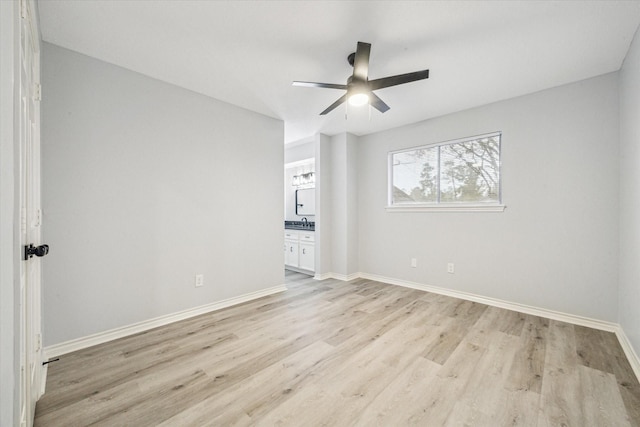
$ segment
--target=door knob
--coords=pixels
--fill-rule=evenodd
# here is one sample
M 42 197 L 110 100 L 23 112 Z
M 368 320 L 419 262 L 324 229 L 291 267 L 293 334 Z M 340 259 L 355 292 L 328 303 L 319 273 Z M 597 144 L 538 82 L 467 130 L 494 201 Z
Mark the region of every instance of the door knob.
M 35 255 L 38 257 L 42 257 L 48 254 L 49 250 L 49 246 L 45 244 L 36 247 L 32 244 L 29 245 L 24 247 L 24 260 L 27 260 L 31 258 Z

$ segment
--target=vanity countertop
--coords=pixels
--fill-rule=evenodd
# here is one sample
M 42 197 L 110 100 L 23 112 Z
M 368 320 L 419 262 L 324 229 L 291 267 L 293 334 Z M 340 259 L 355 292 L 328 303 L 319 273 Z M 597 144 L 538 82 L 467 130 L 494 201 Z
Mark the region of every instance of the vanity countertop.
M 299 230 L 310 231 L 315 231 L 315 222 L 291 221 L 285 221 L 284 223 L 285 229 Z

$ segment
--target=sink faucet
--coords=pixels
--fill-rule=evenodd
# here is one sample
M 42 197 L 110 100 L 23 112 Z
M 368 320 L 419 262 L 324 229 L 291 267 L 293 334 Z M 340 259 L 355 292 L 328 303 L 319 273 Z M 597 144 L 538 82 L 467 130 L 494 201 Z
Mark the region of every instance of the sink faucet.
M 304 226 L 308 226 L 308 221 L 306 217 L 304 217 L 301 219 L 301 223 L 302 222 Z

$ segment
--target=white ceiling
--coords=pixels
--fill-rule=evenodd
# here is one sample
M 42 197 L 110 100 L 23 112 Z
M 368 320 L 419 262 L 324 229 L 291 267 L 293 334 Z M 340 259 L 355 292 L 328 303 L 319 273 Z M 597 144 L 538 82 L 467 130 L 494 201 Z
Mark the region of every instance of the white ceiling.
M 46 41 L 284 121 L 286 143 L 303 139 L 320 132 L 330 135 L 347 131 L 359 135 L 370 133 L 596 76 L 619 69 L 640 22 L 640 1 L 207 1 L 169 0 L 161 1 L 39 0 L 42 37 Z M 350 107 L 347 120 L 344 105 L 323 118 L 318 114 L 344 93 L 338 90 L 292 87 L 292 80 L 344 83 L 353 71 L 345 58 L 354 51 L 358 40 L 371 43 L 370 79 L 430 68 L 430 79 L 376 91 L 392 109 L 383 114 L 374 109 Z

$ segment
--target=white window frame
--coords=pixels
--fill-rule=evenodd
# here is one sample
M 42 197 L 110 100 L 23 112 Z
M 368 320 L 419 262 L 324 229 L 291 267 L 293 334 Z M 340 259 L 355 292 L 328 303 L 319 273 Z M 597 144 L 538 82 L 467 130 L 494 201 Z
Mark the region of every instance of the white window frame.
M 392 151 L 388 153 L 388 186 L 387 190 L 388 196 L 386 210 L 389 212 L 503 212 L 506 207 L 503 203 L 502 186 L 502 132 L 498 131 L 489 133 L 462 138 L 413 147 Z M 445 146 L 484 138 L 500 136 L 500 148 L 499 177 L 500 181 L 498 198 L 498 202 L 458 203 L 444 203 L 438 202 L 393 204 L 393 155 L 401 153 L 421 149 L 426 149 Z

